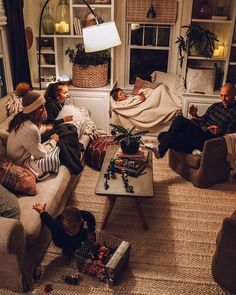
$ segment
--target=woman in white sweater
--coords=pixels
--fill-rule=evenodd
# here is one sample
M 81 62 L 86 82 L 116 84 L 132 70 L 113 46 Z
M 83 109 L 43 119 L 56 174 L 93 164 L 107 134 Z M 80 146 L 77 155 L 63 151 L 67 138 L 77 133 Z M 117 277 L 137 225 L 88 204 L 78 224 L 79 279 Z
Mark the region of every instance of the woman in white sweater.
M 35 175 L 39 179 L 45 176 L 46 173 L 52 171 L 57 172 L 59 168 L 59 149 L 56 145 L 59 139 L 58 134 L 53 134 L 50 140 L 42 146 L 41 141 L 42 122 L 47 118 L 47 113 L 44 106 L 45 102 L 45 98 L 40 92 L 30 91 L 24 87 L 18 87 L 16 95 L 21 96 L 22 100 L 23 110 L 14 116 L 9 125 L 9 134 L 7 144 L 7 156 L 17 164 L 29 168 Z M 48 158 L 53 159 L 52 164 L 49 168 L 47 162 L 40 160 Z

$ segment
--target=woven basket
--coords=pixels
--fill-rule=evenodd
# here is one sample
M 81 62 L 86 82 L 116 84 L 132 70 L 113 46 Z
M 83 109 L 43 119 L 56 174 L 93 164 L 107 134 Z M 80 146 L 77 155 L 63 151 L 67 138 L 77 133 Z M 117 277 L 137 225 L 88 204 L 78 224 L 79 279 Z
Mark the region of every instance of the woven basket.
M 91 65 L 87 67 L 82 67 L 79 65 L 73 65 L 72 68 L 72 83 L 75 87 L 86 88 L 96 88 L 101 87 L 107 85 L 108 81 L 108 64 L 103 64 L 101 65 L 96 65 L 98 66 Z

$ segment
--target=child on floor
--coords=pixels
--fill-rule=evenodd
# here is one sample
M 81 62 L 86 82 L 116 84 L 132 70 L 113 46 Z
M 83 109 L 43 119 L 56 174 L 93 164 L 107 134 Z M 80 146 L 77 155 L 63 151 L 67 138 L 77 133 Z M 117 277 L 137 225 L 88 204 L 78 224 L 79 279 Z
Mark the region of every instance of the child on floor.
M 45 211 L 46 204 L 42 205 L 43 204 L 35 203 L 32 208 L 37 211 L 40 215 L 42 222 L 47 225 L 51 232 L 52 236 L 52 240 L 56 246 L 62 249 L 62 254 L 69 258 L 75 253 L 76 249 L 80 247 L 82 241 L 88 240 L 95 243 L 95 220 L 94 216 L 90 212 L 86 211 L 73 207 L 66 207 L 62 213 L 57 218 L 53 219 L 49 213 Z M 84 220 L 87 224 L 87 228 L 84 228 Z

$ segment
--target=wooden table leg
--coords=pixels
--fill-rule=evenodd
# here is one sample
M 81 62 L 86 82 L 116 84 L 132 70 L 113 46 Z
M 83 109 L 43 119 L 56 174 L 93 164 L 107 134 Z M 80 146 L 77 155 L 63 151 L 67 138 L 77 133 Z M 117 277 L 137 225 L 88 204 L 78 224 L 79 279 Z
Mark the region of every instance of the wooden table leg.
M 142 210 L 141 206 L 142 198 L 140 198 L 136 197 L 135 199 L 134 197 L 136 207 L 138 211 L 140 220 L 142 224 L 143 230 L 148 230 L 148 225 L 146 223 Z
M 113 208 L 115 204 L 117 198 L 114 196 L 107 196 L 108 202 L 108 206 L 106 212 L 106 214 L 102 222 L 102 224 L 101 229 L 105 229 L 107 223 Z

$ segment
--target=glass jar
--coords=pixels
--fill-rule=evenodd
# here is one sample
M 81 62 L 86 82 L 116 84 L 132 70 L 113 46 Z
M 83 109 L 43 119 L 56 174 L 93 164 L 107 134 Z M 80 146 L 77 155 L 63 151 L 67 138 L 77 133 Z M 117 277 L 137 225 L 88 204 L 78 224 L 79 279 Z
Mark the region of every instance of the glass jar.
M 43 33 L 46 34 L 54 34 L 55 22 L 55 21 L 52 16 L 50 12 L 50 10 L 49 6 L 46 6 L 44 15 L 42 19 L 42 23 Z
M 69 34 L 70 32 L 70 11 L 69 7 L 68 0 L 59 0 L 59 3 L 57 4 L 56 11 L 56 17 L 55 30 L 56 34 Z

